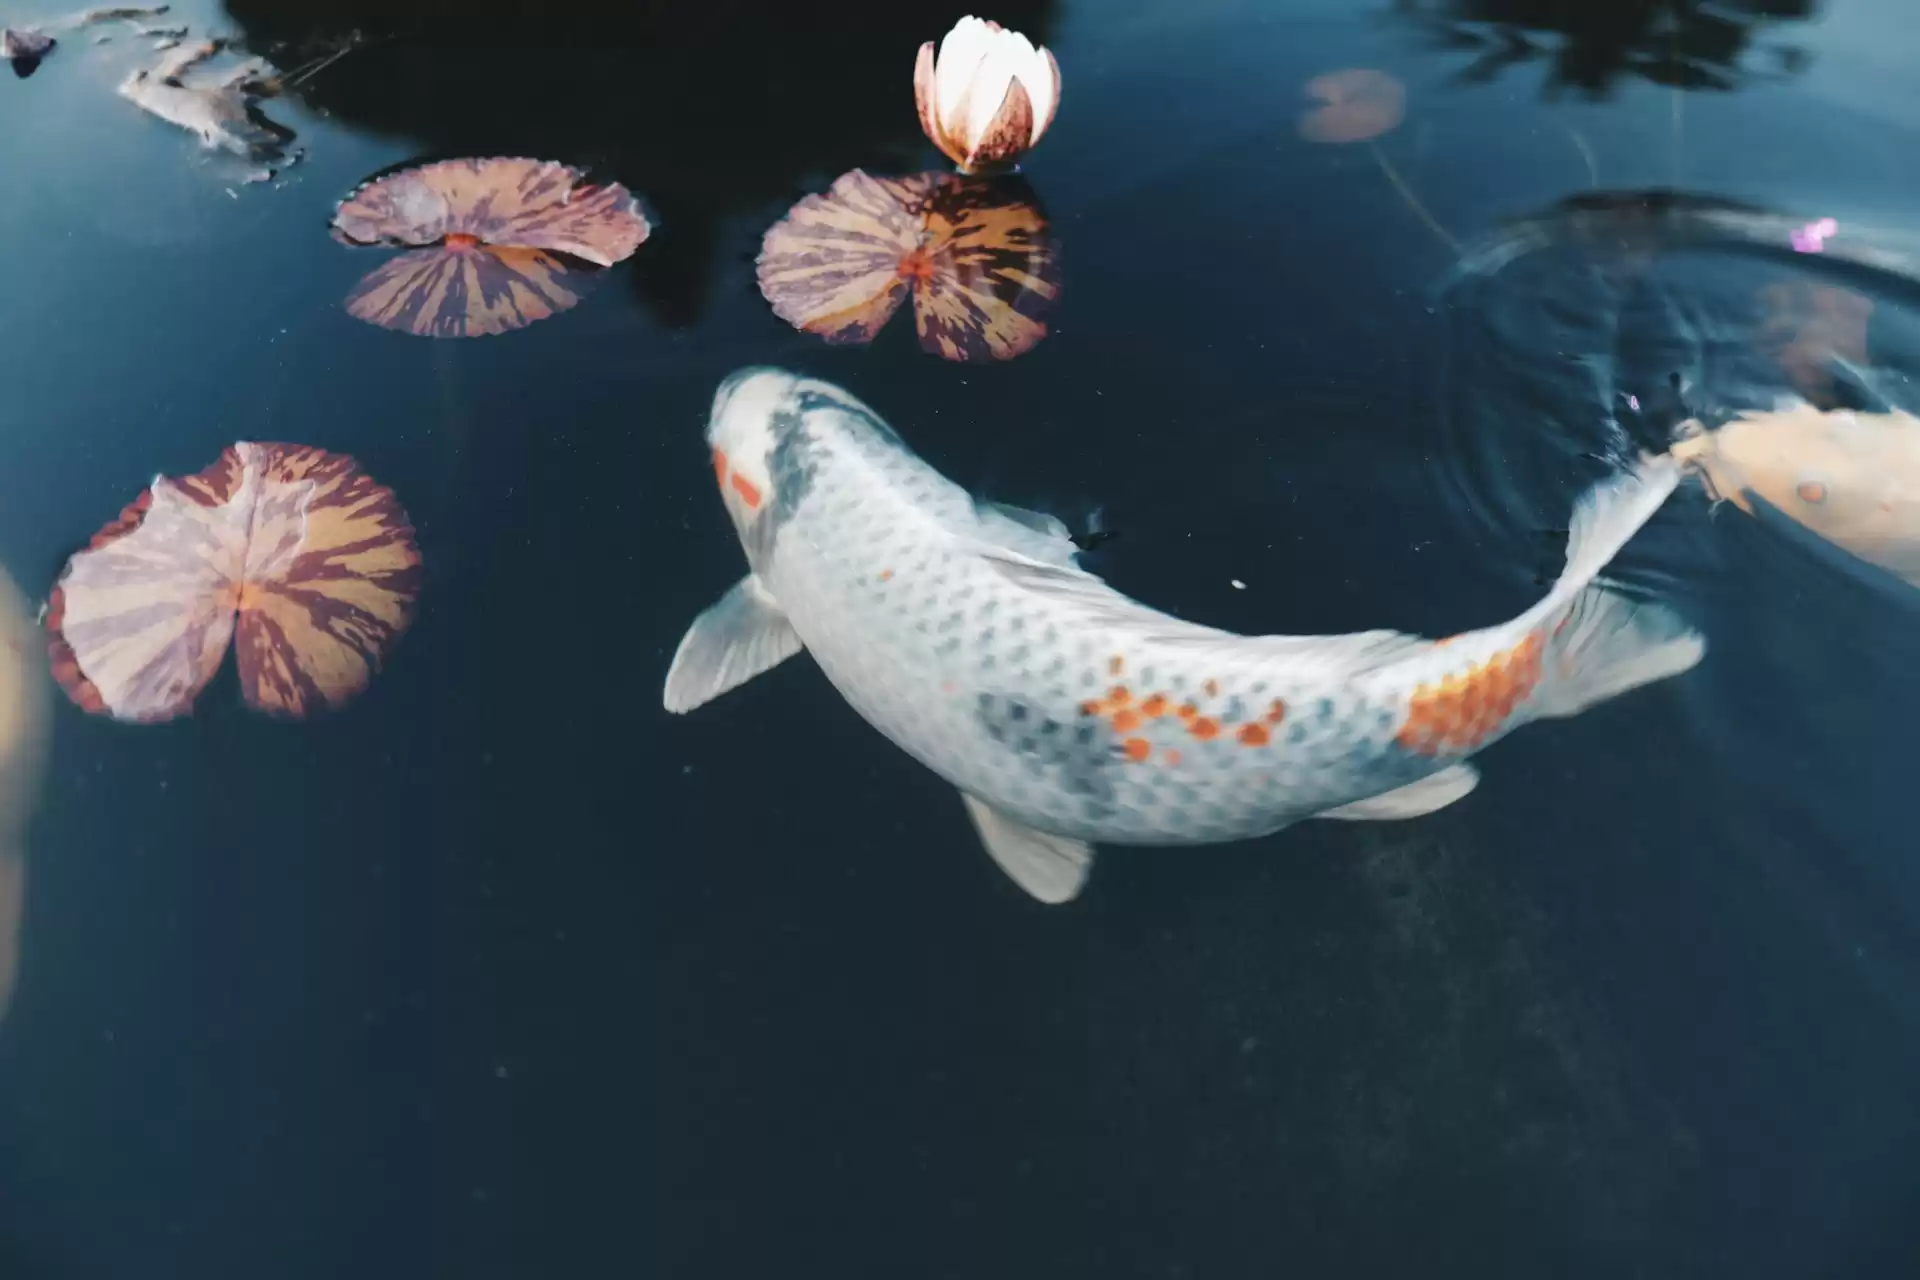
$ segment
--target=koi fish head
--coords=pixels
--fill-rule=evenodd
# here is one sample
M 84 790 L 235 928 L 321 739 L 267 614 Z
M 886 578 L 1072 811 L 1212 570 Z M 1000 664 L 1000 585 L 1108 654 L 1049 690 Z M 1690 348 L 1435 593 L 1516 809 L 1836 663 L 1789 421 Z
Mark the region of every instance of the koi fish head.
M 742 531 L 758 520 L 773 498 L 775 489 L 773 456 L 783 434 L 800 428 L 793 406 L 794 392 L 801 379 L 785 371 L 760 365 L 737 370 L 723 381 L 715 393 L 706 432 L 716 479 L 730 515 Z
M 1710 433 L 1695 429 L 1673 445 L 1672 454 L 1701 474 L 1710 494 L 1751 512 L 1750 496 L 1757 496 L 1803 526 L 1859 553 L 1867 542 L 1920 540 L 1920 509 L 1910 496 L 1920 481 L 1920 422 L 1903 413 L 1871 414 L 1846 410 L 1822 411 L 1803 402 L 1764 412 L 1745 413 Z

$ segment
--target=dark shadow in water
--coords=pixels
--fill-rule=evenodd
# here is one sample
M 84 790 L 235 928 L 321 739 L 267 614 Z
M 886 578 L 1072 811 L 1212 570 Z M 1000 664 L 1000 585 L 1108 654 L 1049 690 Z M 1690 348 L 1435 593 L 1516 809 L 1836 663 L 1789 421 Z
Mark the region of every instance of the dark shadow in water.
M 1678 89 L 1733 90 L 1755 79 L 1776 79 L 1798 73 L 1810 60 L 1802 46 L 1765 39 L 1770 27 L 1817 18 L 1818 0 L 1522 0 L 1394 0 L 1393 17 L 1426 31 L 1436 47 L 1472 57 L 1458 75 L 1467 83 L 1489 82 L 1513 66 L 1548 61 L 1547 96 L 1571 87 L 1590 98 L 1605 98 L 1624 76 Z
M 883 173 L 918 169 L 927 150 L 913 105 L 912 74 L 918 45 L 941 38 L 971 7 L 965 3 L 861 0 L 831 5 L 770 5 L 737 0 L 573 6 L 541 0 L 229 0 L 228 11 L 250 47 L 287 67 L 322 53 L 357 28 L 368 42 L 293 92 L 345 125 L 415 138 L 433 155 L 524 155 L 588 166 L 594 178 L 620 180 L 643 199 L 657 227 L 654 244 L 632 264 L 631 278 L 649 310 L 670 326 L 688 327 L 700 320 L 713 284 L 723 218 L 790 203 L 857 165 Z M 1055 20 L 1055 0 L 1006 0 L 994 9 L 994 18 L 1044 44 Z M 650 50 L 643 62 L 625 51 Z

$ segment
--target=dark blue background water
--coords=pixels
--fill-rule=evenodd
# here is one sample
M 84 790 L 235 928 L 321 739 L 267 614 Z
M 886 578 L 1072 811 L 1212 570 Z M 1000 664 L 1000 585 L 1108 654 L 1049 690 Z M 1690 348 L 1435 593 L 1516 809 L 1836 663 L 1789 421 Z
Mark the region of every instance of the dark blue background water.
M 1109 850 L 1071 908 L 1030 903 L 982 854 L 951 790 L 861 723 L 807 662 L 793 663 L 683 720 L 658 708 L 666 662 L 688 621 L 743 571 L 700 441 L 713 386 L 743 362 L 780 362 L 847 384 L 945 472 L 983 494 L 1118 529 L 1095 565 L 1122 589 L 1183 616 L 1247 631 L 1456 630 L 1512 616 L 1539 596 L 1573 497 L 1656 426 L 1619 407 L 1681 371 L 1696 402 L 1766 404 L 1789 380 L 1751 356 L 1754 291 L 1794 266 L 1678 252 L 1628 261 L 1621 236 L 1566 243 L 1449 290 L 1454 252 L 1404 204 L 1368 149 L 1303 142 L 1301 84 L 1337 67 L 1384 68 L 1408 84 L 1408 119 L 1378 147 L 1434 220 L 1464 244 L 1586 189 L 1668 187 L 1898 232 L 1920 195 L 1911 16 L 1897 0 L 1724 5 L 1017 0 L 990 14 L 1050 45 L 1065 74 L 1059 121 L 1025 166 L 1061 239 L 1066 284 L 1051 336 L 1011 364 L 962 367 L 920 352 L 903 318 L 870 347 L 830 349 L 774 318 L 753 283 L 759 236 L 794 200 L 854 166 L 898 174 L 936 166 L 910 106 L 912 54 L 964 10 L 937 4 L 609 6 L 241 0 L 177 15 L 298 64 L 356 26 L 371 40 L 268 111 L 298 130 L 308 156 L 272 187 L 244 187 L 111 92 L 144 45 L 73 38 L 30 79 L 1 83 L 0 561 L 38 599 L 69 554 L 155 475 L 198 471 L 233 439 L 297 441 L 353 454 L 407 506 L 427 560 L 421 616 L 370 693 L 343 714 L 290 726 L 249 715 L 225 677 L 186 721 L 137 729 L 60 708 L 33 847 L 21 990 L 0 1036 L 0 1277 L 1643 1275 L 1787 1277 L 1920 1275 L 1920 875 L 1912 727 L 1920 715 L 1910 588 L 1838 568 L 1792 537 L 1683 492 L 1622 560 L 1705 630 L 1711 651 L 1694 673 L 1496 745 L 1467 801 L 1412 824 L 1307 824 L 1260 842 L 1195 851 Z M 436 343 L 359 324 L 339 302 L 380 256 L 327 238 L 332 204 L 372 171 L 428 156 L 522 153 L 591 165 L 642 194 L 659 230 L 578 309 L 503 338 Z M 1513 18 L 1533 55 L 1462 78 L 1488 46 L 1435 38 L 1434 16 Z M 1871 357 L 1894 388 L 1912 364 L 1913 313 L 1893 288 L 1875 303 Z

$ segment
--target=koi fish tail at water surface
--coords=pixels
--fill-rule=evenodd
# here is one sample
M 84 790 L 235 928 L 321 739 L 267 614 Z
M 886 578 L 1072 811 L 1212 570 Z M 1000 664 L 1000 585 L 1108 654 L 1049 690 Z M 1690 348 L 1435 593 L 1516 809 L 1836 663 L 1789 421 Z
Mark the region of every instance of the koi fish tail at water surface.
M 844 389 L 780 370 L 749 367 L 723 381 L 706 429 L 714 476 L 747 558 L 750 573 L 694 622 L 675 653 L 662 696 L 667 711 L 686 713 L 805 649 L 866 722 L 955 787 L 989 855 L 1030 896 L 1055 904 L 1077 896 L 1091 868 L 1095 844 L 1204 845 L 1265 835 L 1307 818 L 1398 820 L 1434 811 L 1470 792 L 1478 776 L 1465 759 L 1522 724 L 1575 712 L 1695 665 L 1705 644 L 1670 611 L 1597 584 L 1600 573 L 1673 491 L 1681 469 L 1671 457 L 1651 458 L 1589 490 L 1571 518 L 1567 566 L 1545 599 L 1509 622 L 1439 641 L 1384 630 L 1329 636 L 1244 636 L 1176 618 L 1125 596 L 1079 565 L 1079 547 L 1058 518 L 981 501 L 921 460 L 882 419 Z

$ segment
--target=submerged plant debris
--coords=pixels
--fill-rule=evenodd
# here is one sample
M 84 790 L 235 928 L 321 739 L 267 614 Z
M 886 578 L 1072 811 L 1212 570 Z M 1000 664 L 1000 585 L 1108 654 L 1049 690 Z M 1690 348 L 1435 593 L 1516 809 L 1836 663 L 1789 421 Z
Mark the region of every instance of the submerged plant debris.
M 409 522 L 393 493 L 364 474 L 352 458 L 305 446 L 240 442 L 227 448 L 210 468 L 185 478 L 161 477 L 69 560 L 49 600 L 46 618 L 53 675 L 71 700 L 89 712 L 133 722 L 161 722 L 184 714 L 220 667 L 232 641 L 243 699 L 257 710 L 294 718 L 343 704 L 365 689 L 412 619 L 422 565 Z
M 1031 188 L 1021 178 L 964 176 L 935 171 L 898 179 L 876 178 L 857 168 L 836 180 L 828 192 L 805 197 L 765 234 L 757 266 L 759 287 L 777 315 L 796 327 L 836 343 L 870 342 L 911 292 L 920 344 L 925 350 L 953 361 L 1007 360 L 1032 349 L 1048 332 L 1044 318 L 1060 293 L 1059 254 Z
M 119 85 L 119 94 L 152 115 L 198 136 L 204 148 L 228 152 L 254 163 L 269 164 L 287 160 L 294 132 L 265 117 L 257 106 L 258 100 L 278 92 L 277 72 L 263 58 L 249 57 L 226 69 L 188 78 L 192 72 L 224 50 L 224 41 L 206 40 L 167 49 L 153 66 L 132 71 Z
M 597 269 L 611 266 L 633 255 L 651 231 L 636 199 L 620 184 L 584 185 L 581 171 L 560 163 L 521 158 L 453 159 L 397 172 L 364 184 L 339 205 L 333 224 L 335 238 L 352 245 L 419 246 L 364 276 L 347 298 L 348 313 L 371 324 L 427 337 L 476 337 L 515 330 L 576 305 Z

